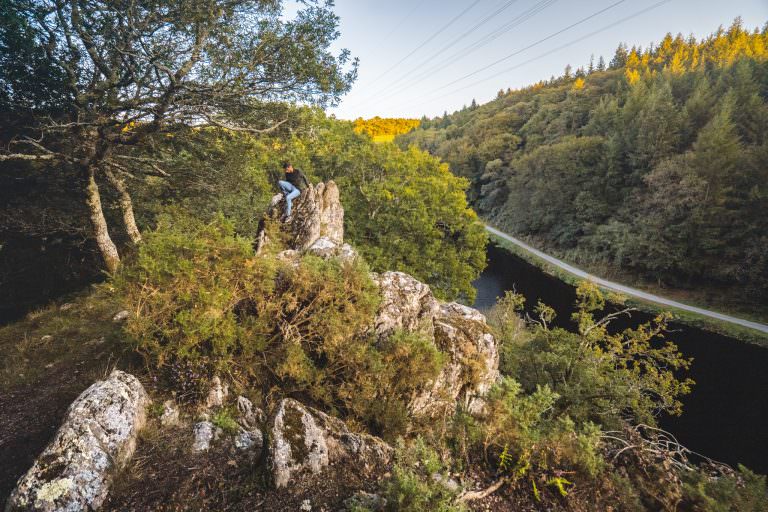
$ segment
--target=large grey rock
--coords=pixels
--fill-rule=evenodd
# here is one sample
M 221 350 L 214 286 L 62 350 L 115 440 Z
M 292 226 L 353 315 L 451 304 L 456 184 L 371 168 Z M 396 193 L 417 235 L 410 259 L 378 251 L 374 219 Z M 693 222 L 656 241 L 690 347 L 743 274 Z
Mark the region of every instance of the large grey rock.
M 381 337 L 389 335 L 397 329 L 403 329 L 409 331 L 419 330 L 430 336 L 433 334 L 433 320 L 439 309 L 439 303 L 434 297 L 429 286 L 402 272 L 385 272 L 381 274 L 374 274 L 373 279 L 378 284 L 382 299 L 380 306 L 375 319 L 374 330 Z
M 281 229 L 287 233 L 289 249 L 304 251 L 311 247 L 321 237 L 326 238 L 338 246 L 343 244 L 344 227 L 343 229 L 344 210 L 340 201 L 338 188 L 332 180 L 306 188 L 293 202 L 292 214 L 290 219 L 281 223 Z M 267 218 L 282 219 L 285 203 L 282 193 L 273 197 L 267 212 Z M 257 254 L 270 242 L 263 228 L 257 233 Z
M 132 375 L 116 370 L 105 380 L 96 382 L 86 390 L 70 405 L 63 423 L 53 439 L 26 474 L 20 480 L 8 500 L 6 511 L 24 511 L 71 512 L 98 509 L 106 499 L 115 469 L 123 465 L 134 453 L 138 433 L 146 421 L 146 408 L 150 401 L 140 382 Z
M 448 359 L 435 381 L 409 403 L 409 409 L 412 414 L 419 416 L 430 416 L 439 415 L 447 409 L 455 408 L 457 401 L 473 414 L 482 414 L 484 406 L 484 397 L 499 377 L 498 367 L 499 357 L 497 344 L 488 327 L 484 316 L 475 309 L 456 303 L 441 304 L 434 318 L 434 339 L 439 350 L 448 355 Z
M 307 407 L 292 399 L 284 399 L 279 404 L 270 425 L 269 448 L 269 459 L 274 485 L 279 488 L 285 487 L 294 479 L 305 473 L 320 474 L 328 465 L 340 462 L 354 464 L 359 471 L 369 472 L 387 465 L 392 460 L 393 448 L 381 440 L 371 435 L 352 433 L 343 421 Z

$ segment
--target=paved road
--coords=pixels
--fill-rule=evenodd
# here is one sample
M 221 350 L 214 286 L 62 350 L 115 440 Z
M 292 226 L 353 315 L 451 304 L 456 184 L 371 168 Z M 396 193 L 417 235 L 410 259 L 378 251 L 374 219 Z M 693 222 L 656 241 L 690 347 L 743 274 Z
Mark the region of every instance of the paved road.
M 688 305 L 645 292 L 594 276 L 582 270 L 544 253 L 519 240 L 490 226 L 486 225 L 486 230 L 491 233 L 520 247 L 542 259 L 580 278 L 589 280 L 605 288 L 648 301 L 669 306 L 701 315 L 768 333 L 768 325 L 742 319 L 716 312 Z

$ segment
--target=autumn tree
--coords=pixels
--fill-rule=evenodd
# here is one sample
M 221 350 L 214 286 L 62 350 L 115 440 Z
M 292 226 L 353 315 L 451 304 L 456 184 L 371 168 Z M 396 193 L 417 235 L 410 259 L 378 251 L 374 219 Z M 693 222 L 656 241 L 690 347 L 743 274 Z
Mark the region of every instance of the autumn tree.
M 356 75 L 356 62 L 350 62 L 348 51 L 335 55 L 328 49 L 337 36 L 338 20 L 327 1 L 309 0 L 293 19 L 284 19 L 282 0 L 184 0 L 180 1 L 118 0 L 10 0 L 3 3 L 0 25 L 0 114 L 3 120 L 1 163 L 7 172 L 24 170 L 28 165 L 43 166 L 79 184 L 90 219 L 90 232 L 97 243 L 107 269 L 113 272 L 121 261 L 105 217 L 100 186 L 109 183 L 119 199 L 126 231 L 135 243 L 140 240 L 126 177 L 142 174 L 166 175 L 162 160 L 153 157 L 147 142 L 151 136 L 170 133 L 182 126 L 214 126 L 255 133 L 272 131 L 287 121 L 287 101 L 323 105 L 333 104 L 348 90 Z

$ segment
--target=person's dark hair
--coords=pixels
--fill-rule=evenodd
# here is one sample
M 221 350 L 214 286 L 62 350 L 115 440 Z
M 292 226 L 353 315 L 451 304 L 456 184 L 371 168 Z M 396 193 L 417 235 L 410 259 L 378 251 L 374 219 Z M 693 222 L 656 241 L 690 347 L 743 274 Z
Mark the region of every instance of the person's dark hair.
M 287 161 L 284 161 L 281 168 L 286 169 L 291 166 L 291 163 Z

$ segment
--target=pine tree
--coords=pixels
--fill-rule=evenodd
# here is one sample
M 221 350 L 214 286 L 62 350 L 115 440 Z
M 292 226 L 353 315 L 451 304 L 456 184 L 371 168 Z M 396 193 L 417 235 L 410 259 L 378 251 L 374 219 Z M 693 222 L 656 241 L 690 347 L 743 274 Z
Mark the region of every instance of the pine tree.
M 622 68 L 626 65 L 627 59 L 628 54 L 626 44 L 620 43 L 616 50 L 613 58 L 610 63 L 610 69 L 618 69 Z
M 605 71 L 606 67 L 606 64 L 603 56 L 601 55 L 598 60 L 597 69 L 599 71 Z

